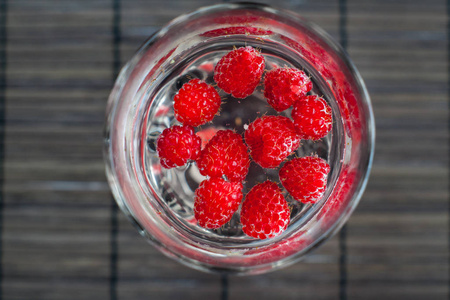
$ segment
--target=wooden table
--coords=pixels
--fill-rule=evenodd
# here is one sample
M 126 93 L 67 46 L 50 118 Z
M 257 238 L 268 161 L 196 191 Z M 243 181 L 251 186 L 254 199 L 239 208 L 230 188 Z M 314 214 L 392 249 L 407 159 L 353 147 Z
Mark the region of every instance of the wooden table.
M 355 0 L 278 0 L 276 5 L 299 13 L 320 25 L 345 46 L 365 80 L 372 98 L 376 120 L 377 140 L 374 164 L 368 187 L 358 208 L 351 218 L 345 230 L 300 263 L 274 273 L 250 277 L 227 277 L 202 273 L 182 266 L 159 253 L 142 238 L 121 213 L 117 214 L 105 177 L 101 151 L 103 122 L 106 100 L 119 68 L 148 36 L 176 16 L 212 2 L 204 0 L 175 1 L 165 0 L 0 0 L 0 149 L 1 299 L 128 299 L 448 299 L 449 291 L 449 189 L 449 132 L 448 3 L 442 0 L 359 1 Z

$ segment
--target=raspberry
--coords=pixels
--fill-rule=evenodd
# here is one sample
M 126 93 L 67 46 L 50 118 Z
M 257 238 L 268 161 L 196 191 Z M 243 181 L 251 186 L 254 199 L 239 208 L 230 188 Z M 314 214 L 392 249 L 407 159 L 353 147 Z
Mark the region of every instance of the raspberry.
M 236 98 L 244 98 L 251 95 L 260 81 L 265 65 L 264 57 L 258 51 L 248 45 L 247 47 L 242 47 L 232 51 L 222 57 L 215 67 L 214 80 L 221 89 L 230 94 Z
M 212 229 L 220 227 L 229 221 L 234 213 L 238 208 L 243 196 L 242 192 L 243 186 L 241 182 L 228 182 L 220 178 L 211 178 L 201 182 L 195 193 L 194 213 L 199 225 L 204 228 Z
M 182 126 L 175 126 L 165 129 L 160 135 L 157 140 L 157 152 L 163 167 L 168 169 L 171 168 L 184 165 L 190 159 L 195 160 L 200 153 L 201 139 L 196 135 L 192 126 L 186 125 Z
M 242 206 L 241 215 L 242 230 L 246 234 L 252 237 L 261 239 L 272 238 L 282 233 L 288 226 L 290 219 L 290 211 L 285 199 L 276 183 L 269 181 L 264 181 L 266 182 L 254 186 L 247 194 Z
M 316 96 L 307 96 L 295 102 L 291 115 L 298 133 L 300 134 L 303 139 L 317 140 L 327 135 L 331 131 L 332 125 L 332 114 L 331 109 L 323 98 Z
M 267 99 L 267 101 L 276 111 L 280 112 L 285 110 L 312 89 L 312 83 L 308 76 L 303 71 L 292 68 L 280 68 L 269 71 L 265 76 L 264 83 L 264 95 Z
M 275 168 L 287 157 L 295 151 L 300 146 L 300 138 L 295 129 L 293 122 L 289 118 L 282 116 L 264 116 L 251 123 L 245 132 L 245 140 L 250 149 L 250 154 L 255 162 L 265 168 Z
M 240 135 L 230 130 L 219 130 L 216 134 L 208 143 L 202 151 L 197 161 L 197 165 L 200 173 L 205 176 L 216 177 L 222 177 L 224 174 L 229 181 L 243 181 L 248 173 L 250 161 L 248 150 Z
M 221 103 L 221 99 L 217 91 L 213 87 L 198 79 L 193 79 L 183 85 L 182 87 L 174 97 L 174 106 L 175 118 L 181 123 L 193 126 L 200 126 L 212 120 L 219 110 Z
M 295 200 L 305 203 L 315 203 L 322 197 L 325 191 L 327 181 L 327 177 L 330 170 L 329 166 L 323 159 L 316 157 L 303 157 L 293 159 L 290 161 L 286 162 L 279 172 L 279 177 L 282 184 Z

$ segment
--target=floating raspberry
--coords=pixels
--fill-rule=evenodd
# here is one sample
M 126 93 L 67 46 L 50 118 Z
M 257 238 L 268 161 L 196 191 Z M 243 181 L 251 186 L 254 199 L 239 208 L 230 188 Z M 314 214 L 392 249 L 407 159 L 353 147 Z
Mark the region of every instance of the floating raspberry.
M 291 114 L 295 126 L 298 132 L 303 139 L 317 140 L 327 135 L 332 130 L 332 114 L 331 109 L 324 99 L 315 95 L 313 96 L 307 96 L 294 103 L 294 107 Z
M 274 168 L 276 167 L 299 147 L 300 143 L 300 138 L 295 129 L 293 122 L 289 118 L 282 116 L 264 116 L 251 123 L 245 133 L 245 140 L 250 149 L 250 154 L 255 162 L 265 168 Z
M 251 95 L 260 81 L 265 65 L 264 57 L 258 51 L 248 45 L 247 47 L 242 47 L 232 51 L 222 57 L 215 67 L 214 78 L 215 81 L 219 87 L 236 98 L 244 98 Z
M 238 134 L 230 130 L 219 130 L 216 134 L 208 143 L 202 151 L 197 161 L 197 165 L 200 172 L 203 176 L 218 177 L 225 175 L 229 181 L 243 181 L 245 178 L 248 172 L 250 161 L 247 147 L 244 143 L 242 137 Z
M 292 68 L 280 68 L 269 71 L 265 76 L 264 83 L 264 95 L 267 99 L 267 102 L 277 111 L 283 111 L 290 107 L 297 100 L 306 95 L 312 88 L 312 83 L 308 76 L 303 71 Z
M 241 215 L 242 230 L 246 234 L 252 237 L 262 239 L 270 238 L 280 235 L 287 227 L 290 220 L 290 211 L 285 199 L 276 183 L 269 181 L 264 181 L 266 182 L 254 186 L 247 194 L 242 206 Z
M 229 221 L 234 213 L 238 208 L 243 196 L 242 192 L 243 186 L 241 182 L 228 182 L 220 178 L 211 178 L 201 182 L 195 193 L 194 213 L 199 225 L 204 228 L 212 229 L 220 227 Z
M 279 172 L 279 177 L 282 184 L 295 200 L 305 203 L 316 203 L 323 195 L 326 189 L 327 177 L 331 167 L 322 159 L 317 157 L 302 157 L 293 159 L 290 161 L 286 162 Z
M 160 135 L 157 140 L 157 152 L 162 166 L 167 169 L 183 165 L 190 159 L 196 160 L 200 152 L 201 140 L 195 133 L 193 127 L 188 125 L 183 126 L 175 126 L 165 129 Z
M 199 79 L 193 79 L 183 85 L 182 87 L 174 97 L 174 104 L 175 118 L 181 123 L 193 126 L 200 126 L 212 120 L 219 110 L 221 103 L 221 99 L 217 91 L 211 86 Z

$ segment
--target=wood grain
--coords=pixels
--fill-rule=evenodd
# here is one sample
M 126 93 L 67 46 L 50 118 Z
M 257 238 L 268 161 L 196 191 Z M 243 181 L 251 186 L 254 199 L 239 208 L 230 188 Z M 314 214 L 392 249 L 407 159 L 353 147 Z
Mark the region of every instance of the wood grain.
M 447 55 L 445 26 L 447 19 L 445 3 L 436 1 L 429 7 L 407 3 L 396 3 L 396 9 L 374 14 L 368 4 L 366 12 L 362 3 L 351 5 L 349 11 L 349 52 L 367 83 L 372 98 L 377 124 L 377 137 L 376 156 L 370 182 L 362 202 L 349 223 L 348 237 L 349 267 L 349 298 L 360 299 L 393 298 L 428 299 L 447 299 L 448 287 L 448 152 L 448 121 L 447 68 L 445 63 Z
M 2 246 L 3 258 L 3 299 L 110 299 L 110 263 L 111 197 L 105 178 L 101 149 L 105 104 L 113 82 L 113 13 L 111 0 L 35 0 L 8 1 L 7 22 L 7 70 L 5 138 L 4 185 L 4 198 Z M 376 154 L 369 184 L 360 204 L 347 226 L 347 267 L 346 299 L 448 299 L 448 202 L 449 162 L 447 38 L 446 2 L 442 0 L 357 1 L 347 0 L 347 50 L 365 80 L 372 98 L 377 130 Z M 120 213 L 118 231 L 117 299 L 221 299 L 221 276 L 201 273 L 183 266 L 165 257 L 142 238 Z M 301 262 L 270 274 L 248 277 L 230 277 L 229 299 L 338 299 L 340 290 L 339 242 L 336 236 Z M 149 35 L 178 15 L 212 3 L 205 0 L 175 1 L 153 0 L 121 1 L 121 29 L 120 57 L 122 65 Z M 315 22 L 337 39 L 339 30 L 339 0 L 301 1 L 279 0 L 276 6 L 294 11 Z

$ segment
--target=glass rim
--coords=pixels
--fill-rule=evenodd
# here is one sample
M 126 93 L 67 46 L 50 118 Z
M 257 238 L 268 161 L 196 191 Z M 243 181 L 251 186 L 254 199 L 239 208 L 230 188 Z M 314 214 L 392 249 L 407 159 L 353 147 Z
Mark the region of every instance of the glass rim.
M 120 73 L 114 85 L 113 91 L 121 85 L 123 81 L 139 60 L 141 55 L 156 41 L 162 37 L 172 28 L 185 22 L 191 18 L 207 13 L 224 10 L 245 9 L 253 9 L 265 11 L 277 15 L 281 13 L 284 17 L 288 17 L 296 22 L 300 22 L 306 27 L 319 36 L 339 57 L 344 62 L 354 79 L 364 105 L 366 116 L 368 122 L 367 131 L 368 158 L 363 168 L 360 168 L 363 172 L 357 188 L 357 193 L 353 195 L 350 204 L 329 229 L 325 232 L 307 248 L 302 250 L 301 257 L 302 257 L 338 231 L 344 225 L 359 202 L 366 188 L 373 162 L 375 146 L 375 122 L 369 94 L 362 78 L 355 66 L 348 56 L 347 52 L 326 32 L 316 24 L 307 20 L 301 16 L 293 12 L 272 7 L 265 4 L 242 2 L 235 3 L 225 3 L 202 7 L 192 12 L 181 15 L 174 19 L 155 33 L 145 41 L 138 51 L 124 67 Z M 108 181 L 110 181 L 110 185 L 115 184 L 110 177 L 117 177 L 112 158 L 112 152 L 110 148 L 105 148 L 104 157 L 107 165 Z M 114 103 L 114 96 L 112 92 L 108 101 L 108 114 L 115 115 L 116 109 Z M 286 258 L 282 261 L 284 267 L 299 260 L 298 255 L 294 255 Z M 193 267 L 193 264 L 197 264 L 194 260 L 181 256 L 177 256 L 179 260 L 186 261 L 189 266 Z M 111 128 L 115 117 L 111 117 L 107 122 L 106 127 Z M 137 224 L 140 225 L 137 219 L 132 214 L 128 217 L 132 217 Z M 199 269 L 205 270 L 204 267 L 198 266 Z M 159 247 L 165 247 L 162 243 Z M 115 191 L 115 193 L 120 193 L 120 191 Z M 276 266 L 270 269 L 276 269 Z M 118 202 L 115 194 L 116 201 Z

